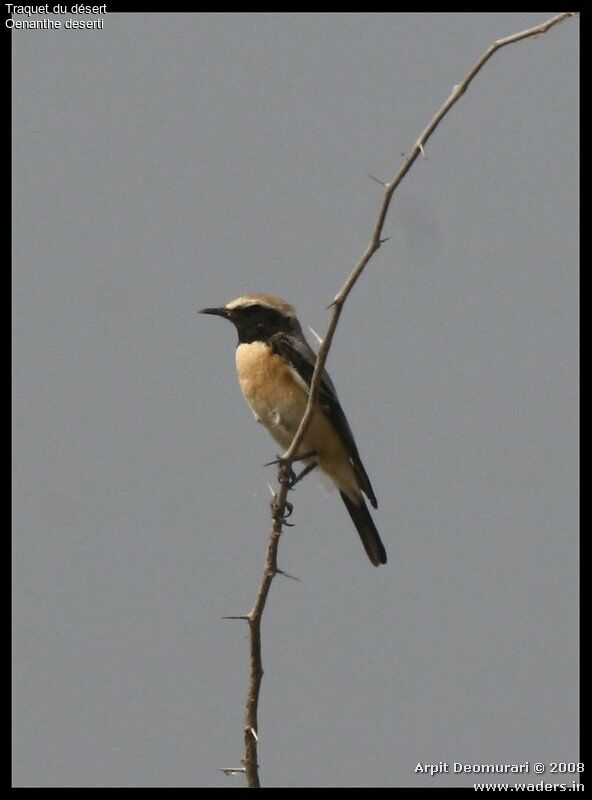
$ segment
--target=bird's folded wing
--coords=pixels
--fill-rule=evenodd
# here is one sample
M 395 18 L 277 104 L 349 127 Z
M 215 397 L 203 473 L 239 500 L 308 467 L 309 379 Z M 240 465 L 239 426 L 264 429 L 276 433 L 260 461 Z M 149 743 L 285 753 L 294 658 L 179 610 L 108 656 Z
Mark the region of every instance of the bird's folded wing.
M 344 412 L 339 402 L 335 388 L 326 370 L 323 371 L 318 397 L 318 402 L 336 430 L 348 452 L 359 482 L 360 487 L 368 497 L 372 505 L 376 508 L 378 504 L 369 479 L 361 460 L 352 432 Z M 282 333 L 272 337 L 270 342 L 273 352 L 281 356 L 290 364 L 306 385 L 310 387 L 316 361 L 316 355 L 305 340 Z

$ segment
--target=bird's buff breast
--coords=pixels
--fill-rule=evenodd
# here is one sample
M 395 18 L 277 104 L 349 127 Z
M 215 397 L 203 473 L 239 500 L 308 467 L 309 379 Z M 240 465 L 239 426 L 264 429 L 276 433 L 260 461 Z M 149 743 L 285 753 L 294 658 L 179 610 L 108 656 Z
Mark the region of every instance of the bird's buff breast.
M 308 399 L 308 387 L 292 368 L 279 356 L 273 354 L 268 346 L 260 342 L 238 345 L 236 352 L 236 363 L 241 389 L 255 416 L 265 427 L 278 444 L 286 451 L 289 447 L 305 412 Z M 315 459 L 305 459 L 304 463 L 314 460 L 340 489 L 347 492 L 353 499 L 359 495 L 359 490 L 348 452 L 323 411 L 316 409 L 300 447 L 300 452 L 315 452 Z
M 256 417 L 260 421 L 279 444 L 286 449 L 290 444 L 305 411 L 308 395 L 304 388 L 296 383 L 292 369 L 285 363 L 281 357 L 272 353 L 268 345 L 260 342 L 254 342 L 247 344 L 240 344 L 236 351 L 236 361 L 238 376 L 242 392 Z

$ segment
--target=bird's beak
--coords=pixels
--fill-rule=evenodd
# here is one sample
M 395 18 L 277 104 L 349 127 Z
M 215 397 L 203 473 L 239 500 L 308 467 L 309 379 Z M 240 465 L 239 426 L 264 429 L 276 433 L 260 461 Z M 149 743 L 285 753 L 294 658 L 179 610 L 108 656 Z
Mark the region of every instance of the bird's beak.
M 224 307 L 219 308 L 206 308 L 202 309 L 197 313 L 204 314 L 217 315 L 228 319 L 230 318 L 230 314 L 229 310 Z

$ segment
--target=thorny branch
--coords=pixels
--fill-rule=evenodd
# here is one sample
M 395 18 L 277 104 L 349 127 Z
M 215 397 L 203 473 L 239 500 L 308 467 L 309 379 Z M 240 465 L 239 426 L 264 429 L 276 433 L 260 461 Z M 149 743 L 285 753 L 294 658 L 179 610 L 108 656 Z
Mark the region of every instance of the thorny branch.
M 244 729 L 245 752 L 242 767 L 234 769 L 224 768 L 224 773 L 245 772 L 249 788 L 260 788 L 258 769 L 258 704 L 263 673 L 261 650 L 261 620 L 272 581 L 276 574 L 282 574 L 277 565 L 277 555 L 279 540 L 289 504 L 287 500 L 292 463 L 314 412 L 322 374 L 333 338 L 345 301 L 371 258 L 385 240 L 381 236 L 393 194 L 420 154 L 425 157 L 425 145 L 444 117 L 458 101 L 487 62 L 498 50 L 510 44 L 541 34 L 579 12 L 564 12 L 536 26 L 496 41 L 485 51 L 460 83 L 454 86 L 450 95 L 422 132 L 394 178 L 388 182 L 377 181 L 385 188 L 370 241 L 358 262 L 329 307 L 333 309 L 327 332 L 321 343 L 311 384 L 307 407 L 299 427 L 290 446 L 280 461 L 278 470 L 280 487 L 272 503 L 272 513 L 273 523 L 268 544 L 264 573 L 253 609 L 246 615 L 234 618 L 245 619 L 249 622 L 250 644 L 250 677 L 247 698 Z

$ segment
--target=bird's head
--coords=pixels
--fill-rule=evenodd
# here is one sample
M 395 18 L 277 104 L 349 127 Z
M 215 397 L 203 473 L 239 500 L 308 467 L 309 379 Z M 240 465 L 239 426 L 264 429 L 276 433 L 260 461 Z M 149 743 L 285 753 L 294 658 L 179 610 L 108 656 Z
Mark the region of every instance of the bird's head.
M 241 344 L 256 341 L 268 341 L 274 334 L 281 333 L 303 335 L 293 307 L 276 296 L 261 294 L 249 294 L 240 297 L 219 308 L 204 308 L 198 313 L 221 316 L 235 324 Z

